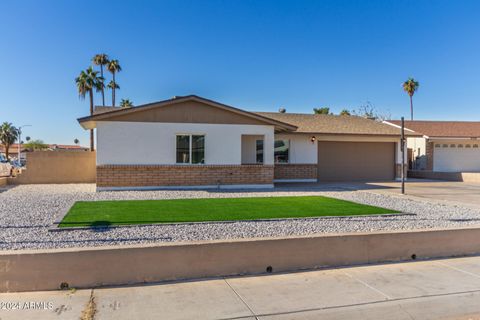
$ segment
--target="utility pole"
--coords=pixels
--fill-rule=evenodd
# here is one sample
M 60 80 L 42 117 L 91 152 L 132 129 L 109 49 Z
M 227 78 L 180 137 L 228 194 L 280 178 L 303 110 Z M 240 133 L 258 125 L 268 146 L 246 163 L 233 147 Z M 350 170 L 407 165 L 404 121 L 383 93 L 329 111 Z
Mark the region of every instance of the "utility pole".
M 401 193 L 404 194 L 405 194 L 405 169 L 404 171 L 405 163 L 405 144 L 404 125 L 404 117 L 402 117 L 401 120 L 401 155 L 402 159 L 401 164 Z

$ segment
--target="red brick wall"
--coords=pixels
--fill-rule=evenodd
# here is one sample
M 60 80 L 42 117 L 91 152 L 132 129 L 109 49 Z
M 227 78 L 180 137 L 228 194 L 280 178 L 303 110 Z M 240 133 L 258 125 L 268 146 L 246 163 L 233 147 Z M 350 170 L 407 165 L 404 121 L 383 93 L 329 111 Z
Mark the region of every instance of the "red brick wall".
M 274 169 L 273 165 L 101 165 L 97 167 L 97 187 L 114 187 L 171 186 L 224 185 L 263 184 L 273 184 Z
M 317 179 L 317 164 L 275 164 L 274 175 L 274 179 Z

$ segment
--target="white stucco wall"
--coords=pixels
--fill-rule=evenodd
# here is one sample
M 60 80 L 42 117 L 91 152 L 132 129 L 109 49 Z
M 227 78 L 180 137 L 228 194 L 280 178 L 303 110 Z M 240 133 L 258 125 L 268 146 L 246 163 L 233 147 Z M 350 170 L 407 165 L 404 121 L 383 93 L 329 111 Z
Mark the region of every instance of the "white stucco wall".
M 300 164 L 316 164 L 318 160 L 318 156 L 317 152 L 318 148 L 318 143 L 315 141 L 313 144 L 310 139 L 312 135 L 296 134 L 275 134 L 275 140 L 290 140 L 289 163 Z
M 422 170 L 426 169 L 427 164 L 426 149 L 426 143 L 427 139 L 425 138 L 407 138 L 407 146 L 408 148 L 413 150 L 413 156 L 415 160 L 415 161 L 414 165 L 416 170 Z
M 264 164 L 273 164 L 273 144 L 274 130 L 273 126 L 263 125 L 202 124 L 189 123 L 155 123 L 111 121 L 113 122 L 97 122 L 97 165 L 114 164 L 176 164 L 176 134 L 205 134 L 205 164 L 241 164 L 241 135 L 246 134 L 261 135 L 265 137 L 264 146 Z

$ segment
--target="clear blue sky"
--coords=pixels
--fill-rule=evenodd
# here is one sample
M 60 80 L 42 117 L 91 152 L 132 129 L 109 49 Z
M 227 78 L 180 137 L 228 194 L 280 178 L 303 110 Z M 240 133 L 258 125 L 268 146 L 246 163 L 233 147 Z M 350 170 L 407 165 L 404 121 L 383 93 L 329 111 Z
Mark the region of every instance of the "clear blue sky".
M 401 84 L 409 75 L 419 79 L 421 86 L 414 98 L 416 119 L 480 120 L 480 1 L 278 1 L 104 1 L 2 1 L 0 5 L 0 122 L 9 121 L 17 125 L 30 124 L 34 127 L 24 129 L 24 134 L 51 143 L 71 143 L 78 137 L 83 145 L 88 145 L 88 135 L 78 124 L 75 118 L 88 115 L 88 100 L 79 101 L 74 81 L 80 70 L 86 68 L 94 54 L 104 52 L 119 60 L 123 68 L 117 79 L 121 87 L 116 99 L 130 98 L 136 105 L 161 100 L 177 95 L 195 94 L 248 110 L 275 111 L 282 105 L 290 112 L 311 112 L 313 107 L 330 106 L 336 113 L 343 108 L 355 108 L 370 100 L 378 110 L 391 113 L 394 118 L 409 114 L 409 98 L 402 90 Z M 101 101 L 97 94 L 96 103 Z

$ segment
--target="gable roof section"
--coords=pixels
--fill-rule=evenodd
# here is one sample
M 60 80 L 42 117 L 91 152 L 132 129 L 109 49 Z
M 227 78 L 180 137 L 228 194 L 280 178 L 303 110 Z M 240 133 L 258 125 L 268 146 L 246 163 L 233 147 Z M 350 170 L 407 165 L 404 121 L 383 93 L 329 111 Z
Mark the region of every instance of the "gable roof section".
M 276 131 L 292 131 L 296 130 L 296 126 L 273 119 L 254 113 L 246 111 L 213 101 L 193 95 L 185 96 L 129 108 L 123 108 L 99 113 L 89 116 L 77 119 L 84 129 L 89 129 L 96 128 L 96 121 L 131 121 L 154 122 L 170 122 L 160 119 L 165 115 L 164 112 L 168 107 L 177 108 L 182 113 L 182 117 L 191 119 L 195 122 L 208 123 L 238 123 L 243 121 L 247 124 L 253 124 L 274 125 Z M 183 109 L 192 108 L 192 103 L 197 103 L 197 106 L 203 105 L 212 108 L 218 109 L 221 113 L 215 117 L 210 117 L 203 112 L 205 110 L 198 110 L 197 116 L 206 120 L 196 119 L 195 114 L 190 114 Z M 169 115 L 177 118 L 181 115 Z M 177 120 L 172 122 L 189 122 L 187 121 L 181 121 Z M 195 111 L 195 109 L 190 109 L 190 111 Z M 231 119 L 228 119 L 230 114 Z
M 418 120 L 410 121 L 405 120 L 405 127 L 416 132 L 424 135 L 430 137 L 455 138 L 480 138 L 480 122 L 464 121 L 416 121 Z M 398 120 L 390 120 L 389 122 L 400 127 L 402 121 Z
M 333 115 L 311 114 L 282 113 L 270 112 L 257 112 L 257 114 L 294 125 L 299 128 L 295 131 L 298 133 L 325 134 L 363 135 L 399 136 L 401 133 L 398 128 L 373 120 L 357 116 L 347 115 Z M 406 132 L 406 135 L 413 135 L 411 133 Z

